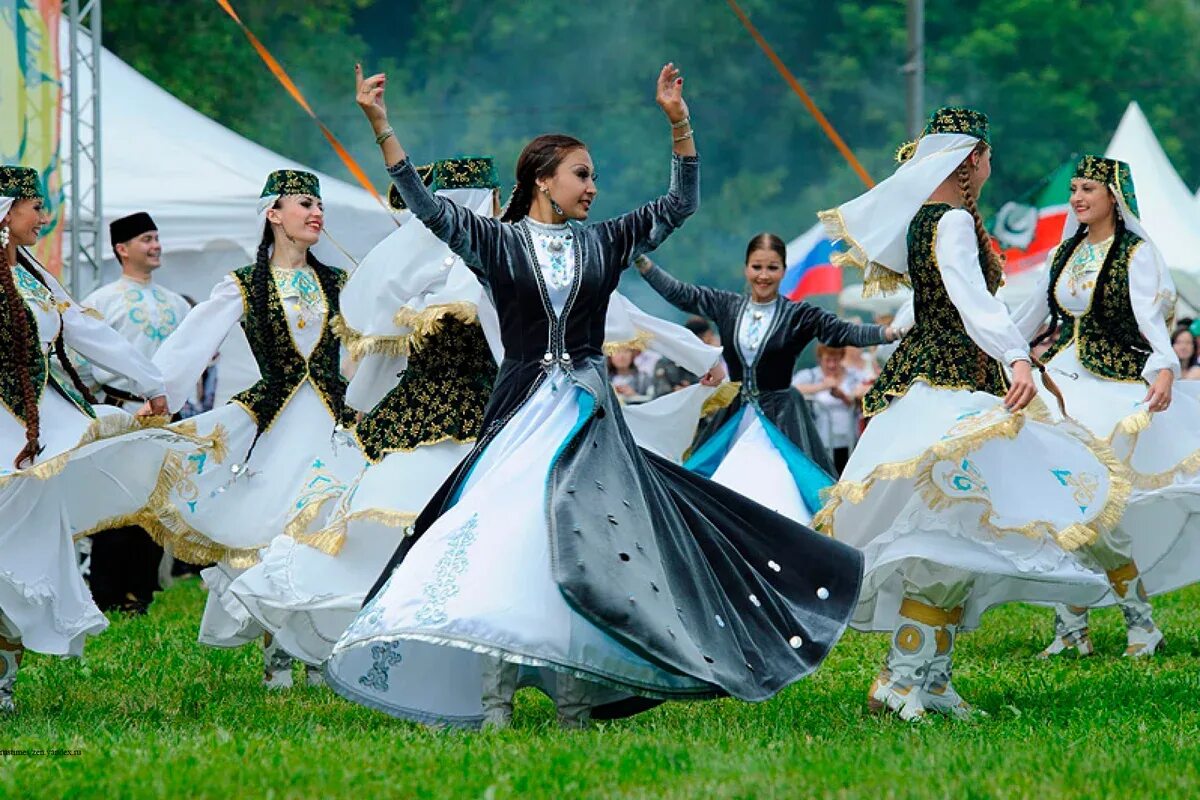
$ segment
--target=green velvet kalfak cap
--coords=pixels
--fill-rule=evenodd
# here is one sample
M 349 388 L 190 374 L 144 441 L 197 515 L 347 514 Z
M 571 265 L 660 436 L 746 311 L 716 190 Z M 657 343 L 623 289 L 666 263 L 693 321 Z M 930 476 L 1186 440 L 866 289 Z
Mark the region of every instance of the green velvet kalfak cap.
M 1130 166 L 1126 162 L 1093 155 L 1084 155 L 1077 164 L 1073 177 L 1094 180 L 1110 187 L 1116 187 L 1129 210 L 1136 216 L 1138 215 L 1138 205 Z
M 39 199 L 44 197 L 38 172 L 32 168 L 19 166 L 5 165 L 0 167 L 0 197 L 5 197 L 17 199 Z
M 989 122 L 986 114 L 964 107 L 942 107 L 933 112 L 922 134 L 951 133 L 962 134 L 974 137 L 990 145 Z
M 424 184 L 433 191 L 449 189 L 498 188 L 499 182 L 492 157 L 464 157 L 460 158 L 440 160 L 430 165 L 415 167 Z M 388 205 L 395 210 L 405 210 L 407 207 L 393 184 L 388 191 Z
M 320 198 L 320 186 L 318 177 L 314 174 L 298 170 L 278 170 L 269 174 L 260 197 L 279 195 L 309 195 Z

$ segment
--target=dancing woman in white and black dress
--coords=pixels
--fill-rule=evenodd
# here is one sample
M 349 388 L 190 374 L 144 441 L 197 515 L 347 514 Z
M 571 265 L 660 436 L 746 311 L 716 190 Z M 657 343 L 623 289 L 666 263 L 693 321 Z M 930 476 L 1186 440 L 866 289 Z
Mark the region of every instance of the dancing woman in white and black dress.
M 335 647 L 326 671 L 331 687 L 351 699 L 411 719 L 468 726 L 508 724 L 513 690 L 523 682 L 537 683 L 556 699 L 563 725 L 580 726 L 592 715 L 630 714 L 653 703 L 636 697 L 683 699 L 728 695 L 761 700 L 814 670 L 842 631 L 857 595 L 861 570 L 858 554 L 635 445 L 607 379 L 602 346 L 606 307 L 622 271 L 636 256 L 660 245 L 698 207 L 699 165 L 678 70 L 667 64 L 658 77 L 657 101 L 669 119 L 673 151 L 669 193 L 622 217 L 584 226 L 596 193 L 592 158 L 582 141 L 563 135 L 540 136 L 527 145 L 518 161 L 516 187 L 501 221 L 479 216 L 428 192 L 387 122 L 383 74 L 359 79 L 358 102 L 372 123 L 394 182 L 409 209 L 474 271 L 496 306 L 505 353 L 478 443 L 418 518 L 415 534 L 404 541 L 360 613 Z

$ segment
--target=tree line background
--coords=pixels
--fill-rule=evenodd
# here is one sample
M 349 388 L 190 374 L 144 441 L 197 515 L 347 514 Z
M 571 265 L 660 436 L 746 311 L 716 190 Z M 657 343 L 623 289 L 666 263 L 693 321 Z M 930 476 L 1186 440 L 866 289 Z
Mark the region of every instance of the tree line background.
M 613 216 L 661 192 L 666 186 L 669 133 L 652 95 L 657 69 L 668 59 L 680 64 L 704 165 L 702 210 L 662 249 L 660 261 L 684 278 L 737 289 L 744 244 L 753 233 L 768 229 L 789 240 L 815 223 L 814 212 L 850 198 L 863 188 L 722 0 L 600 0 L 579 4 L 503 0 L 234 0 L 238 13 L 295 78 L 318 113 L 383 187 L 386 180 L 369 130 L 353 102 L 353 63 L 389 73 L 388 103 L 394 127 L 416 161 L 482 153 L 495 156 L 507 196 L 517 155 L 528 138 L 546 131 L 568 132 L 589 142 L 601 181 L 594 218 Z M 1200 181 L 1200 3 L 1195 0 L 927 0 L 926 110 L 945 103 L 966 104 L 987 111 L 992 122 L 993 174 L 982 201 L 985 212 L 1027 190 L 1072 153 L 1103 150 L 1130 99 L 1140 102 L 1168 154 L 1190 186 Z M 231 20 L 210 0 L 163 3 L 105 0 L 103 42 L 122 59 L 190 105 L 254 141 L 335 176 L 351 179 L 321 135 L 270 75 Z M 743 7 L 877 181 L 891 172 L 894 149 L 906 139 L 903 65 L 905 61 L 905 0 L 742 0 Z

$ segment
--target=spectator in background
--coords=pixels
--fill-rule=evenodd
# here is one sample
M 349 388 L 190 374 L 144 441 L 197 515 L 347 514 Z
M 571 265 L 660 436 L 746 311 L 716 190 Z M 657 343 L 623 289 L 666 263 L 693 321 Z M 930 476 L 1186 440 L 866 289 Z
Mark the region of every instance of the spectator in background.
M 619 400 L 625 404 L 638 404 L 653 398 L 652 377 L 642 372 L 635 366 L 636 350 L 629 348 L 619 348 L 608 357 L 608 368 L 610 381 Z
M 653 394 L 657 397 L 683 389 L 698 382 L 700 377 L 664 358 L 660 358 L 655 365 L 654 373 Z M 693 316 L 686 319 L 685 326 L 703 342 L 712 346 L 720 346 L 720 340 L 711 324 L 702 317 Z M 722 368 L 726 368 L 723 357 L 721 363 Z
M 833 456 L 834 464 L 839 474 L 844 469 L 859 433 L 858 419 L 861 401 L 875 375 L 847 367 L 845 362 L 846 348 L 818 344 L 816 349 L 818 366 L 799 371 L 793 377 L 793 385 L 811 404 L 818 434 Z
M 1172 337 L 1172 346 L 1180 362 L 1181 378 L 1186 379 L 1195 379 L 1200 378 L 1200 367 L 1197 362 L 1197 350 L 1196 339 L 1187 325 L 1176 328 Z

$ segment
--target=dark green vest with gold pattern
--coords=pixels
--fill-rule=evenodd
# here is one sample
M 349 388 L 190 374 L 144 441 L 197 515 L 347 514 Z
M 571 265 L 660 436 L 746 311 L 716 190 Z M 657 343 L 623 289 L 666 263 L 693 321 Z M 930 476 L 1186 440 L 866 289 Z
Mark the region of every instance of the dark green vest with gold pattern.
M 907 237 L 909 275 L 914 295 L 915 324 L 883 367 L 881 374 L 863 400 L 864 413 L 869 416 L 885 411 L 892 397 L 903 396 L 914 382 L 921 380 L 934 387 L 987 392 L 1001 397 L 1007 392 L 1006 382 L 1001 365 L 979 348 L 967 333 L 958 311 L 947 294 L 935 256 L 936 227 L 944 214 L 953 208 L 947 204 L 931 203 L 922 206 L 910 224 Z M 983 270 L 989 292 L 995 294 L 1000 282 Z M 980 264 L 986 264 L 988 253 L 980 252 Z
M 1129 293 L 1129 273 L 1132 256 L 1143 241 L 1137 234 L 1122 228 L 1110 247 L 1107 257 L 1099 272 L 1089 309 L 1080 318 L 1074 318 L 1058 304 L 1055 287 L 1072 254 L 1082 240 L 1082 236 L 1077 236 L 1059 246 L 1050 263 L 1049 304 L 1054 320 L 1065 320 L 1053 345 L 1043 358 L 1046 362 L 1075 339 L 1080 361 L 1086 369 L 1101 377 L 1123 381 L 1141 381 L 1144 368 L 1152 352 L 1151 347 L 1138 328 Z
M 231 399 L 247 409 L 255 419 L 259 432 L 266 431 L 291 397 L 307 379 L 311 381 L 336 422 L 348 426 L 353 423 L 353 413 L 345 406 L 344 397 L 347 384 L 340 372 L 339 343 L 328 322 L 339 313 L 339 295 L 347 277 L 344 271 L 326 267 L 335 273 L 334 292 L 323 289 L 327 311 L 321 336 L 307 361 L 296 347 L 273 278 L 266 281 L 269 294 L 268 309 L 265 320 L 252 312 L 250 304 L 253 264 L 232 272 L 242 292 L 245 311 L 241 324 L 261 374 L 260 380 Z
M 477 437 L 482 423 L 484 409 L 492 390 L 497 368 L 480 326 L 448 317 L 442 320 L 440 331 L 422 342 L 421 346 L 411 355 L 397 385 L 357 424 L 356 433 L 362 449 L 371 461 L 377 462 L 390 452 L 406 451 L 443 441 L 470 442 Z
M 39 402 L 48 383 L 89 417 L 95 417 L 95 411 L 72 385 L 68 390 L 66 383 L 59 380 L 50 368 L 48 356 L 42 347 L 35 315 L 21 297 L 21 312 L 25 315 L 28 334 L 24 341 L 16 341 L 16 325 L 9 313 L 8 304 L 0 300 L 0 344 L 8 354 L 15 353 L 28 370 L 34 389 L 34 403 Z M 24 425 L 28 425 L 26 402 L 16 370 L 6 368 L 0 371 L 0 400 Z M 41 276 L 31 270 L 23 270 L 44 285 Z M 14 281 L 18 278 L 14 270 Z

